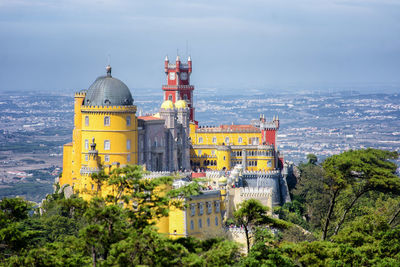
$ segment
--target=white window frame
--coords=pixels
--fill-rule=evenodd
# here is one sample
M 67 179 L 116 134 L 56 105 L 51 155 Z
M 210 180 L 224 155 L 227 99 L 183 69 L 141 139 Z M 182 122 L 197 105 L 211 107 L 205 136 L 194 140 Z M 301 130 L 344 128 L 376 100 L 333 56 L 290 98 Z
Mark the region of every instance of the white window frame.
M 110 162 L 110 158 L 109 155 L 104 155 L 104 162 Z
M 225 144 L 229 144 L 230 138 L 229 137 L 225 137 Z
M 238 142 L 239 144 L 243 143 L 243 138 L 241 137 L 238 138 Z
M 110 150 L 111 148 L 110 140 L 104 140 L 104 150 Z
M 212 143 L 216 144 L 217 142 L 217 137 L 214 136 L 212 139 Z

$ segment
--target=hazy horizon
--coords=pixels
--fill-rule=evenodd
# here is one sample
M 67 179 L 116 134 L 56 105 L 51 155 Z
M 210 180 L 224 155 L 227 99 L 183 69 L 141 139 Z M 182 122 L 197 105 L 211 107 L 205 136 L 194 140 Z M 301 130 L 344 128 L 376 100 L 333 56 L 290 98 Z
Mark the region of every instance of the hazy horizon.
M 242 89 L 259 91 L 267 93 L 272 91 L 295 92 L 302 90 L 317 91 L 352 90 L 364 92 L 400 92 L 400 2 L 392 0 L 353 0 L 247 1 L 158 1 L 147 2 L 131 1 L 63 0 L 59 1 L 45 0 L 0 0 L 0 60 L 0 91 L 61 90 L 75 91 L 88 88 L 95 78 L 105 73 L 104 67 L 110 62 L 113 68 L 113 75 L 127 84 L 134 93 L 149 89 L 160 89 L 165 80 L 163 61 L 167 54 L 172 62 L 178 53 L 184 59 L 190 54 L 193 61 L 192 83 L 197 89 L 206 88 L 236 92 Z

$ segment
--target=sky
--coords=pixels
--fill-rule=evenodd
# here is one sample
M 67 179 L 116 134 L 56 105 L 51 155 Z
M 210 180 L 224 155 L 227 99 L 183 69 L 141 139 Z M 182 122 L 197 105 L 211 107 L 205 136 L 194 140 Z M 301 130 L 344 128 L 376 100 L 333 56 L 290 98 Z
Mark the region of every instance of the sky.
M 400 0 L 241 0 L 154 0 L 150 1 L 114 0 L 0 0 L 0 90 L 86 90 L 98 76 L 105 74 L 105 67 L 109 62 L 113 69 L 113 76 L 123 81 L 134 93 L 147 88 L 160 89 L 166 79 L 163 69 L 164 59 L 167 54 L 173 62 L 178 53 L 183 60 L 190 54 L 193 62 L 192 84 L 197 88 L 229 90 L 237 92 L 253 88 L 268 91 L 280 90 L 284 88 L 327 88 L 331 86 L 391 86 L 400 93 Z

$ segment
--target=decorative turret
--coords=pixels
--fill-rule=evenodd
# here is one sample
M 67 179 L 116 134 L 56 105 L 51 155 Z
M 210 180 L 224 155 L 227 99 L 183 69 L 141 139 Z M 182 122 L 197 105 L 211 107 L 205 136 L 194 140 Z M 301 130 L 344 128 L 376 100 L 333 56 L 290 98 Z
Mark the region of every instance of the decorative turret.
M 164 66 L 165 72 L 166 73 L 168 73 L 168 68 L 169 60 L 167 55 L 165 58 Z
M 191 73 L 192 71 L 192 63 L 190 55 L 188 58 L 188 69 L 189 67 L 188 72 Z
M 176 69 L 178 73 L 180 70 L 180 62 L 181 64 L 179 55 L 177 55 L 176 60 Z

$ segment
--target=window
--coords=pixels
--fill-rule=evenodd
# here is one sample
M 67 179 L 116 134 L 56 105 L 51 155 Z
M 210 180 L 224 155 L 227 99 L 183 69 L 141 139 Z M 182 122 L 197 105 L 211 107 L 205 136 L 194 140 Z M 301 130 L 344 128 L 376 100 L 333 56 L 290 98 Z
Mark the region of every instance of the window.
M 105 140 L 104 143 L 104 150 L 110 150 L 110 140 Z
M 190 229 L 193 230 L 194 230 L 194 222 L 192 219 L 190 222 Z
M 85 126 L 89 126 L 89 116 L 85 116 Z
M 131 140 L 127 140 L 127 145 L 126 143 L 127 150 L 130 150 L 131 148 Z
M 207 218 L 207 226 L 210 227 L 210 218 Z
M 215 217 L 215 225 L 218 226 L 218 217 Z
M 87 138 L 85 141 L 85 150 L 88 150 L 89 148 L 89 141 Z
M 172 95 L 169 95 L 168 98 L 168 100 L 172 101 L 173 98 Z
M 131 118 L 132 117 L 128 116 L 126 118 L 126 124 L 127 126 L 131 126 Z
M 204 211 L 204 203 L 198 203 L 199 214 L 198 212 L 199 215 L 203 215 Z
M 199 138 L 198 142 L 201 143 L 203 143 L 203 137 L 199 137 Z
M 202 219 L 198 219 L 198 222 L 199 228 L 202 228 Z
M 211 202 L 206 202 L 207 212 L 208 214 L 212 213 L 212 206 Z
M 212 143 L 215 143 L 213 144 L 217 143 L 217 138 L 215 137 L 212 138 Z
M 111 161 L 110 160 L 109 155 L 105 155 L 104 157 L 104 161 L 107 162 Z
M 104 126 L 110 126 L 110 117 L 109 116 L 105 116 L 104 119 Z
M 228 144 L 229 142 L 229 137 L 226 137 L 225 139 L 225 143 Z
M 129 163 L 131 160 L 131 155 L 129 153 L 127 156 L 127 162 Z
M 86 154 L 85 157 L 85 161 L 88 161 L 88 154 Z
M 215 201 L 215 212 L 218 213 L 220 212 L 220 201 Z
M 238 143 L 242 143 L 243 141 L 242 137 L 239 137 L 238 139 Z
M 198 156 L 201 156 L 202 154 L 202 150 L 198 150 Z
M 195 204 L 191 204 L 190 207 L 191 212 L 191 216 L 194 216 L 195 214 Z

